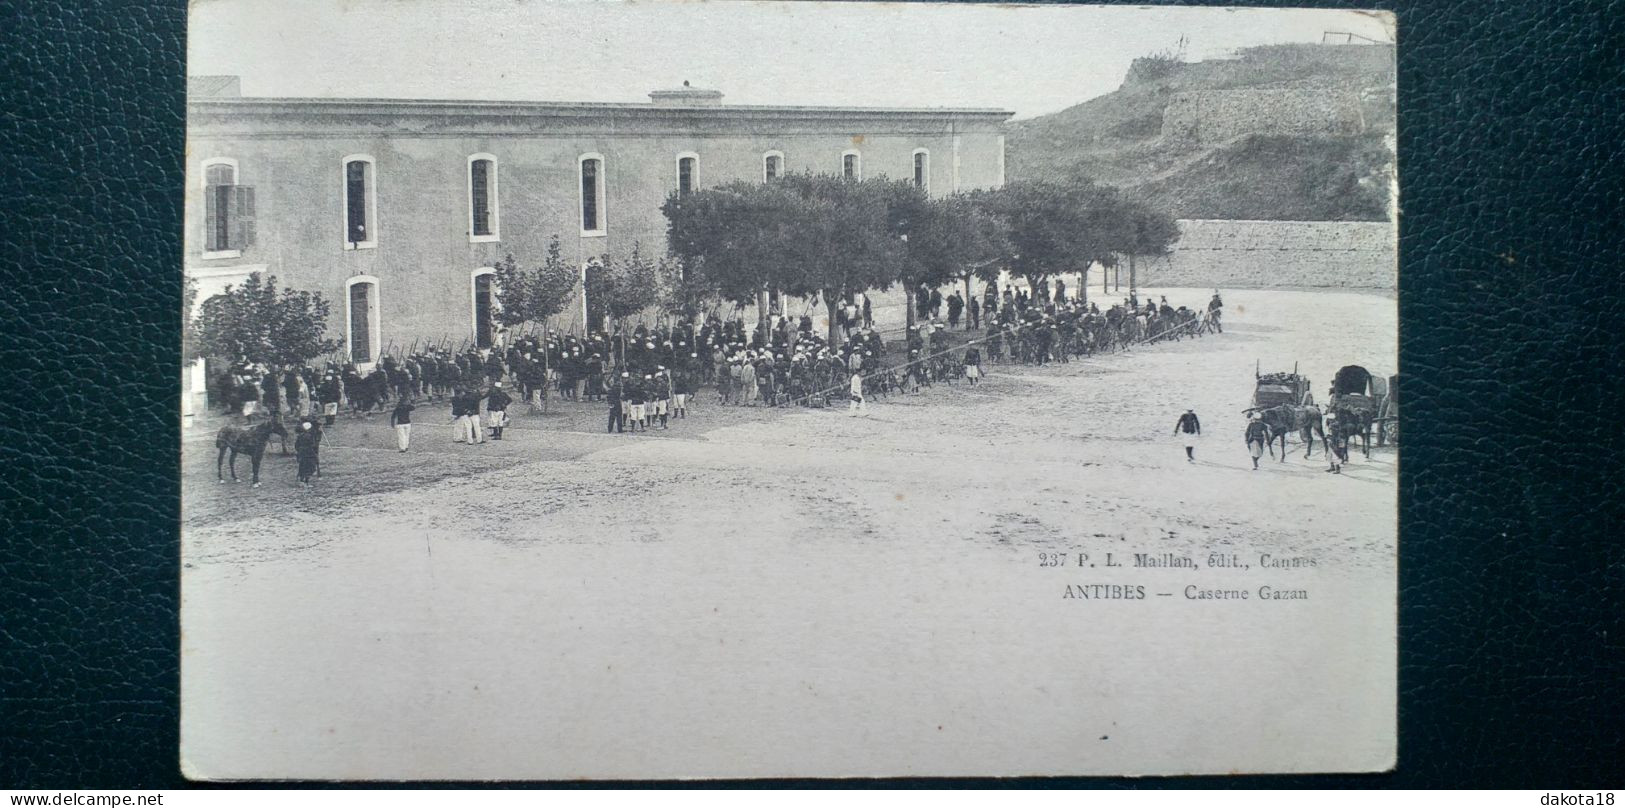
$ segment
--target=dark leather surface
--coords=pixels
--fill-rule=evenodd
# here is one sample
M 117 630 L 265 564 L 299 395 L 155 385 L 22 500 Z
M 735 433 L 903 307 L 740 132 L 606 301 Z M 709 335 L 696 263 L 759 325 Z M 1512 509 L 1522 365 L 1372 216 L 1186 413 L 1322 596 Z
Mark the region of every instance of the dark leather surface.
M 1400 763 L 1396 773 L 1368 777 L 1203 779 L 1173 784 L 1578 787 L 1621 782 L 1621 725 L 1622 462 L 1620 241 L 1623 2 L 1390 3 L 1400 14 L 1403 384 Z M 177 419 L 185 6 L 183 2 L 6 3 L 0 26 L 6 66 L 0 284 L 0 454 L 4 459 L 0 549 L 0 787 L 181 786 L 177 767 Z M 1016 786 L 1072 785 L 1067 781 L 1021 781 Z

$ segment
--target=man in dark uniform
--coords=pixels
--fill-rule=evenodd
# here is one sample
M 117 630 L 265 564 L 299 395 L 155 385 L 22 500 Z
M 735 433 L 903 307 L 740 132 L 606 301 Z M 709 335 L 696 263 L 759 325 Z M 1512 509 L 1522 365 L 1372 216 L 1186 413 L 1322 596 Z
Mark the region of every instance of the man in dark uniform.
M 1194 449 L 1196 441 L 1200 434 L 1200 425 L 1196 414 L 1191 409 L 1187 409 L 1185 413 L 1181 415 L 1176 423 L 1174 434 L 1182 439 L 1188 462 L 1194 462 Z
M 326 426 L 332 426 L 335 422 L 336 414 L 343 395 L 343 386 L 338 376 L 329 372 L 317 388 L 318 399 L 321 404 Z
M 506 408 L 512 403 L 512 398 L 503 388 L 503 382 L 495 381 L 486 402 L 488 425 L 492 432 L 492 440 L 501 440 L 503 430 L 507 423 Z
M 606 397 L 609 407 L 606 432 L 624 433 L 625 417 L 622 401 L 623 381 L 617 380 L 607 384 Z M 622 376 L 623 380 L 628 375 L 623 372 Z

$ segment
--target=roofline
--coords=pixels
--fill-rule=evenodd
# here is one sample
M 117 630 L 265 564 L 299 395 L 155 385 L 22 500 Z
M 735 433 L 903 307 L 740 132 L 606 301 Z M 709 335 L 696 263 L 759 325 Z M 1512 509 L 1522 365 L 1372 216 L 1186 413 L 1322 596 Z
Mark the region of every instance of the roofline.
M 281 106 L 304 113 L 361 114 L 381 112 L 447 114 L 491 114 L 553 116 L 579 114 L 626 113 L 636 115 L 668 115 L 674 112 L 707 117 L 727 117 L 739 115 L 774 117 L 878 116 L 883 117 L 965 117 L 1007 119 L 1015 115 L 1014 111 L 992 108 L 920 107 L 916 108 L 839 106 L 723 105 L 713 104 L 695 105 L 657 104 L 646 102 L 552 102 L 372 98 L 258 97 L 201 97 L 187 100 L 189 110 L 200 112 L 229 111 L 270 112 Z

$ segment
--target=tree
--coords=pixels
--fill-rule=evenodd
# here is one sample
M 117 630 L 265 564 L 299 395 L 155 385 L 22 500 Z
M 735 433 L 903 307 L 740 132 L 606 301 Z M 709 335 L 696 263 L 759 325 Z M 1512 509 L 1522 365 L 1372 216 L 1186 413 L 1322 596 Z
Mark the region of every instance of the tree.
M 662 281 L 660 264 L 644 255 L 640 244 L 634 243 L 632 250 L 624 258 L 604 260 L 597 258 L 590 260 L 586 272 L 587 292 L 589 303 L 608 316 L 619 326 L 628 318 L 641 312 L 655 304 Z
M 685 283 L 697 294 L 713 294 L 733 303 L 757 302 L 759 323 L 766 320 L 766 306 L 761 303 L 766 292 L 779 280 L 790 253 L 790 234 L 794 225 L 796 198 L 779 183 L 756 183 L 736 181 L 721 186 L 669 197 L 661 209 L 668 221 L 668 252 L 682 263 Z
M 1084 182 L 1058 184 L 1032 182 L 1012 184 L 987 196 L 990 209 L 1007 222 L 1011 271 L 1034 284 L 1056 274 L 1085 271 L 1096 261 L 1109 265 L 1120 254 L 1128 254 L 1131 258 L 1135 255 L 1163 254 L 1178 236 L 1177 224 L 1169 214 L 1125 197 L 1117 190 Z
M 1010 267 L 1012 274 L 1019 275 L 1035 285 L 1054 275 L 1085 270 L 1092 259 L 1086 255 L 1094 250 L 1087 242 L 1086 197 L 1089 186 L 1023 182 L 1004 186 L 997 199 L 997 209 L 1009 225 L 1008 235 L 1011 253 Z
M 951 265 L 955 276 L 963 281 L 967 303 L 972 296 L 971 279 L 976 276 L 988 284 L 996 283 L 999 273 L 1011 254 L 1007 223 L 994 204 L 992 195 L 984 193 L 954 194 L 939 201 L 941 229 L 945 242 L 941 249 Z
M 325 337 L 329 304 L 319 293 L 290 289 L 278 292 L 275 275 L 264 278 L 256 271 L 240 286 L 229 286 L 220 294 L 206 300 L 191 323 L 190 344 L 198 356 L 214 356 L 270 365 L 299 365 L 337 350 L 340 342 Z
M 905 295 L 906 324 L 912 328 L 916 323 L 915 293 L 918 288 L 939 286 L 958 276 L 955 255 L 955 239 L 945 206 L 931 200 L 922 189 L 910 182 L 885 183 L 879 190 L 885 200 L 887 237 L 896 241 L 898 255 L 895 276 Z
M 838 342 L 835 310 L 845 296 L 870 289 L 886 288 L 896 281 L 904 250 L 903 242 L 893 238 L 887 223 L 893 191 L 884 179 L 858 181 L 826 175 L 801 174 L 784 176 L 770 185 L 780 187 L 792 195 L 791 217 L 785 224 L 786 260 L 780 266 L 778 287 L 789 293 L 800 295 L 821 294 L 828 317 L 827 342 L 834 347 Z
M 1138 290 L 1135 262 L 1136 255 L 1166 255 L 1175 241 L 1181 236 L 1177 222 L 1170 214 L 1139 202 L 1130 202 L 1125 205 L 1124 218 L 1127 224 L 1125 228 L 1126 241 L 1119 251 L 1129 255 L 1130 281 L 1130 297 L 1136 299 Z
M 550 239 L 545 260 L 541 266 L 528 269 L 521 266 L 511 254 L 495 265 L 496 275 L 495 295 L 498 304 L 495 316 L 500 323 L 510 328 L 531 323 L 544 326 L 547 320 L 562 312 L 570 302 L 575 290 L 576 270 L 562 258 L 560 240 L 556 235 Z

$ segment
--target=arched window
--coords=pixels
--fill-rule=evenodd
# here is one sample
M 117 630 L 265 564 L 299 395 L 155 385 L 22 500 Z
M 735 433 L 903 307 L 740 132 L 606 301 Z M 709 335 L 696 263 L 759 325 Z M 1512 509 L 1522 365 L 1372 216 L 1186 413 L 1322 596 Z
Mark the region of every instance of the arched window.
M 496 315 L 498 308 L 496 293 L 496 274 L 494 268 L 484 267 L 473 271 L 471 275 L 472 310 L 472 325 L 474 345 L 478 348 L 488 348 L 494 346 L 497 327 Z
M 930 158 L 928 150 L 920 148 L 913 151 L 913 180 L 915 185 L 929 193 L 930 187 Z
M 842 153 L 842 176 L 848 179 L 861 180 L 862 176 L 861 155 L 858 150 L 848 150 Z
M 468 159 L 469 207 L 469 238 L 471 242 L 494 242 L 500 240 L 500 229 L 497 160 L 493 154 L 472 154 Z
M 587 153 L 578 157 L 581 222 L 581 236 L 603 236 L 606 232 L 605 190 L 606 186 L 604 160 L 603 155 L 596 153 Z
M 763 181 L 770 181 L 782 176 L 784 168 L 784 156 L 781 151 L 771 150 L 763 154 Z
M 679 153 L 676 159 L 677 173 L 677 187 L 679 195 L 684 196 L 692 193 L 697 188 L 697 161 L 698 155 L 692 152 Z
M 346 249 L 367 249 L 376 247 L 377 239 L 376 172 L 374 158 L 369 155 L 358 154 L 346 156 L 343 160 L 343 228 Z
M 352 362 L 358 366 L 369 365 L 378 359 L 381 335 L 380 308 L 377 277 L 365 275 L 351 277 L 346 283 L 346 334 L 347 354 Z

